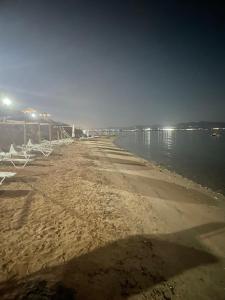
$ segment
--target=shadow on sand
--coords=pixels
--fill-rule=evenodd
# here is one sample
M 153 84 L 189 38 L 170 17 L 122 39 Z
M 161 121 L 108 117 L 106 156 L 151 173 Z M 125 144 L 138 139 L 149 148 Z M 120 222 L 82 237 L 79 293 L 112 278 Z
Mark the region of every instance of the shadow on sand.
M 127 158 L 131 157 L 135 157 L 133 155 L 125 152 L 119 151 L 108 151 L 108 150 L 104 152 L 107 154 L 111 154 L 116 156 L 120 156 L 129 157 Z
M 95 147 L 101 150 L 108 150 L 106 151 L 110 150 L 108 151 L 119 152 L 124 152 L 130 154 L 128 155 L 133 155 L 131 154 L 127 151 L 123 149 L 118 148 L 114 147 L 116 148 L 112 147 L 106 147 L 102 146 L 104 147 L 97 146 L 99 147 Z
M 61 297 L 55 298 L 34 298 L 36 299 L 93 299 L 99 300 L 112 299 L 127 299 L 129 296 L 142 293 L 146 290 L 160 283 L 162 288 L 152 288 L 150 293 L 154 293 L 156 289 L 162 299 L 171 299 L 169 298 L 163 298 L 165 292 L 171 296 L 175 293 L 174 288 L 167 284 L 167 280 L 180 274 L 187 270 L 196 268 L 199 266 L 217 263 L 219 261 L 217 257 L 203 250 L 197 241 L 195 248 L 186 245 L 185 242 L 179 243 L 181 236 L 184 242 L 186 238 L 194 240 L 198 235 L 208 233 L 215 234 L 217 230 L 225 227 L 225 223 L 212 223 L 167 235 L 140 235 L 132 236 L 109 243 L 86 254 L 74 258 L 62 265 L 59 265 L 36 273 L 23 279 L 22 281 L 9 281 L 0 285 L 2 295 L 6 295 L 16 289 L 21 294 L 26 295 L 20 299 L 27 300 L 32 298 L 26 297 L 28 283 L 33 284 L 41 279 L 46 281 L 52 285 L 59 281 L 66 290 L 72 288 L 75 292 L 75 297 L 71 294 L 65 298 L 61 292 Z
M 92 160 L 99 161 L 99 160 L 108 162 L 109 163 L 126 165 L 135 166 L 145 166 L 146 168 L 146 163 L 143 163 L 139 161 L 135 160 L 119 158 L 117 158 L 106 156 L 108 157 L 99 155 L 97 156 L 86 154 L 85 154 L 81 156 L 83 157 Z
M 12 229 L 17 230 L 21 228 L 26 224 L 28 216 L 29 216 L 31 206 L 34 199 L 35 192 L 30 190 L 25 199 L 24 200 L 24 204 L 22 208 L 18 217 L 18 220 Z
M 1 190 L 0 193 L 0 198 L 10 198 L 23 197 L 27 196 L 30 192 L 30 190 Z
M 26 166 L 32 167 L 36 166 L 37 167 L 51 167 L 55 165 L 51 164 L 47 164 L 39 163 L 37 160 L 37 163 L 30 163 Z M 47 160 L 46 161 L 47 163 Z

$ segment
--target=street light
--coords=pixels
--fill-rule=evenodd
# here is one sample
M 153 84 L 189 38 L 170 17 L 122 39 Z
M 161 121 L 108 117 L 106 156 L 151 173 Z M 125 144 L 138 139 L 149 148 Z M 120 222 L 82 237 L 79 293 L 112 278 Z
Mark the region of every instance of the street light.
M 23 112 L 25 116 L 25 120 L 30 118 L 31 119 L 36 119 L 38 116 L 37 111 L 35 109 L 31 108 L 28 108 L 22 111 Z
M 36 113 L 31 113 L 30 117 L 31 116 L 34 120 L 37 116 L 37 114 Z
M 12 105 L 12 100 L 8 98 L 3 98 L 2 101 L 3 105 L 7 106 L 8 107 Z
M 5 123 L 8 116 L 7 115 L 9 111 L 9 109 L 12 104 L 12 100 L 7 97 L 4 97 L 1 102 L 2 102 L 2 110 L 3 116 L 3 120 Z
M 31 108 L 27 108 L 24 110 L 21 111 L 24 113 L 24 144 L 28 143 L 27 142 L 27 125 L 29 125 L 29 120 L 32 119 L 36 119 L 38 116 L 37 111 L 35 109 Z M 27 122 L 28 120 L 28 124 Z

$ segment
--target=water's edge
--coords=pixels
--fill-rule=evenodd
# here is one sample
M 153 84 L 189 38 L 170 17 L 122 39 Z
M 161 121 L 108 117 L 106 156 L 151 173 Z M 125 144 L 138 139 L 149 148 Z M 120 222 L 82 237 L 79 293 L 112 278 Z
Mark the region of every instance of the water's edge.
M 211 194 L 215 199 L 222 198 L 225 200 L 225 194 L 224 194 L 212 189 L 211 187 L 207 186 L 204 185 L 196 181 L 195 181 L 191 178 L 189 178 L 179 173 L 173 169 L 168 168 L 166 165 L 158 163 L 156 161 L 148 159 L 140 154 L 135 152 L 134 152 L 127 147 L 121 146 L 117 141 L 122 137 L 120 136 L 116 136 L 118 137 L 114 137 L 112 141 L 115 146 L 126 151 L 131 153 L 136 157 L 143 159 L 145 162 L 150 163 L 156 167 L 161 169 L 164 170 L 165 170 L 171 174 L 171 176 L 178 176 L 191 183 L 196 185 L 200 188 L 204 190 L 206 192 Z

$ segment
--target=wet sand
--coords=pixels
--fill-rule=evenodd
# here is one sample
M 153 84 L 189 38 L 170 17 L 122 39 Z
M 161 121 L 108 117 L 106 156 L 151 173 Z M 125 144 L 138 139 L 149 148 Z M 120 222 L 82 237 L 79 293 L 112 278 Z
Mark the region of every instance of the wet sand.
M 42 290 L 36 286 L 38 281 L 45 280 L 49 289 L 54 289 L 59 281 L 64 290 L 64 299 L 72 299 L 71 293 L 75 292 L 75 299 L 224 299 L 225 291 L 225 201 L 223 196 L 214 193 L 190 181 L 141 159 L 115 146 L 112 139 L 103 138 L 89 141 L 79 141 L 58 150 L 49 158 L 38 160 L 23 170 L 17 170 L 17 176 L 0 187 L 0 224 L 1 228 L 0 241 L 0 299 L 17 299 L 18 294 L 23 295 L 23 299 L 29 299 L 28 294 L 30 290 Z M 16 170 L 1 166 L 1 170 Z

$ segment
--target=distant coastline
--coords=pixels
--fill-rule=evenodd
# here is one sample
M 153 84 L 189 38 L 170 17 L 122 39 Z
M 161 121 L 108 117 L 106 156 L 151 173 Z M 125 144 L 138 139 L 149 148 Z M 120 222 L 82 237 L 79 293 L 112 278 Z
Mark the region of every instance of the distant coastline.
M 198 121 L 196 122 L 186 122 L 175 124 L 169 124 L 165 125 L 159 124 L 154 124 L 126 126 L 119 126 L 100 128 L 91 129 L 87 129 L 87 131 L 91 134 L 95 135 L 96 134 L 102 135 L 111 134 L 118 134 L 122 132 L 131 132 L 146 131 L 177 130 L 185 130 L 189 131 L 194 130 L 205 130 L 214 132 L 215 131 L 225 131 L 225 122 L 219 122 L 221 121 L 216 122 L 204 121 Z

